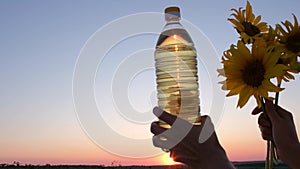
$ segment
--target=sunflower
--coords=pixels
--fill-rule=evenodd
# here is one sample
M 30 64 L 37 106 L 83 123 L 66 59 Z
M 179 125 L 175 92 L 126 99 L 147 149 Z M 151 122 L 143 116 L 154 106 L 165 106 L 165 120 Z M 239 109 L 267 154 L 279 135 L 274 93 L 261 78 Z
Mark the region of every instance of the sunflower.
M 277 82 L 279 85 L 282 81 L 283 79 L 285 82 L 289 82 L 290 80 L 294 80 L 295 78 L 293 74 L 291 73 L 295 73 L 294 74 L 299 72 L 299 64 L 296 59 L 298 58 L 294 57 L 290 57 L 288 58 L 280 58 L 278 62 L 279 63 L 284 65 L 288 68 L 287 69 L 282 75 L 277 77 Z
M 263 40 L 265 40 L 267 44 L 269 52 L 277 52 L 281 53 L 281 55 L 277 63 L 280 64 L 287 66 L 288 70 L 283 73 L 282 75 L 277 77 L 277 83 L 280 84 L 283 79 L 286 82 L 296 79 L 292 73 L 298 73 L 297 66 L 298 65 L 297 61 L 297 57 L 286 57 L 285 50 L 287 50 L 283 48 L 278 39 L 278 36 L 280 36 L 280 32 L 278 26 L 274 27 L 276 28 L 274 30 L 270 25 L 268 32 L 263 34 L 262 36 Z
M 256 39 L 252 46 L 251 52 L 242 41 L 238 41 L 237 46 L 231 45 L 230 49 L 224 52 L 222 59 L 223 69 L 218 69 L 219 75 L 226 77 L 226 80 L 219 83 L 223 84 L 222 89 L 225 90 L 229 90 L 229 93 L 225 96 L 239 95 L 238 105 L 237 106 L 241 108 L 248 102 L 249 98 L 253 95 L 257 101 L 258 107 L 261 107 L 260 97 L 271 100 L 274 98 L 269 97 L 269 92 L 278 92 L 282 90 L 282 89 L 273 84 L 269 79 L 276 77 L 281 76 L 287 69 L 285 65 L 277 63 L 280 56 L 280 52 L 272 52 L 267 48 L 267 44 L 264 40 L 260 39 Z
M 294 21 L 294 26 L 291 22 L 287 21 L 281 23 L 285 26 L 285 30 L 281 25 L 277 24 L 275 30 L 278 30 L 276 31 L 275 40 L 275 50 L 277 50 L 281 52 L 281 56 L 278 62 L 278 63 L 286 65 L 289 69 L 281 76 L 276 78 L 280 84 L 282 80 L 286 81 L 286 82 L 294 78 L 293 74 L 290 73 L 297 73 L 300 71 L 299 62 L 297 61 L 297 57 L 300 56 L 300 27 L 298 23 L 297 19 L 295 15 L 293 15 Z M 272 39 L 274 36 L 270 35 L 268 39 Z
M 283 26 L 284 25 L 286 29 L 286 31 L 281 25 L 277 24 L 277 28 L 279 29 L 280 33 L 280 34 L 278 37 L 279 42 L 284 50 L 285 56 L 285 58 L 291 57 L 295 57 L 300 56 L 300 27 L 297 20 L 296 16 L 293 14 L 294 21 L 294 25 L 289 21 L 282 22 Z
M 268 48 L 274 50 L 272 51 L 277 50 L 279 50 L 276 47 L 279 43 L 277 36 L 278 36 L 280 32 L 278 28 L 279 27 L 275 27 L 275 30 L 271 25 L 270 27 L 269 25 L 268 30 L 267 32 L 262 34 L 262 38 L 267 42 L 267 46 L 272 47 L 274 48 Z
M 248 1 L 247 2 L 246 9 L 239 8 L 238 10 L 234 8 L 231 10 L 235 12 L 234 13 L 230 15 L 234 16 L 234 18 L 228 18 L 229 21 L 233 24 L 235 28 L 238 32 L 240 34 L 241 38 L 244 43 L 253 43 L 256 38 L 261 36 L 261 33 L 268 31 L 268 28 L 267 23 L 263 22 L 260 22 L 261 18 L 261 16 L 260 15 L 256 17 L 255 16 L 252 12 L 252 7 Z

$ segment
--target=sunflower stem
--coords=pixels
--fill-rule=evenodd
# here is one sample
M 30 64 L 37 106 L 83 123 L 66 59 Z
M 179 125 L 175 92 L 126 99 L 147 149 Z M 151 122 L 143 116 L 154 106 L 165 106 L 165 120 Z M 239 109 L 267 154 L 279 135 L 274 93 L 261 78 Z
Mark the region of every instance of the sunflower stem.
M 275 145 L 274 141 L 271 141 L 271 160 L 272 164 L 273 162 L 277 163 L 278 160 L 277 153 L 276 145 Z M 275 97 L 275 109 L 277 113 L 278 108 L 279 96 L 279 92 L 276 92 Z M 278 82 L 277 86 L 280 88 L 281 84 L 281 82 Z
M 267 151 L 266 160 L 265 169 L 271 169 L 270 166 L 270 142 L 268 139 L 267 144 Z
M 270 157 L 269 168 L 272 169 L 273 168 L 274 154 L 274 145 L 273 141 L 270 141 Z
M 265 169 L 270 169 L 270 142 L 272 141 L 267 140 L 267 151 L 265 163 Z M 262 107 L 263 114 L 266 119 L 267 119 L 269 118 L 267 114 L 265 109 L 265 105 L 263 97 L 259 97 Z
M 276 92 L 275 97 L 275 110 L 277 111 L 278 108 L 277 108 L 279 100 L 279 92 Z M 281 82 L 280 81 L 277 85 L 280 89 L 281 83 Z

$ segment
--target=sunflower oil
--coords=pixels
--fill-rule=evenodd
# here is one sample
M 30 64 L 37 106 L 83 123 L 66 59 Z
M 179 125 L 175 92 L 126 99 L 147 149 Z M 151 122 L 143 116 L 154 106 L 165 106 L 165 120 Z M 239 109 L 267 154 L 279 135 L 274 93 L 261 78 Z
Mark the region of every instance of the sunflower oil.
M 156 43 L 155 57 L 156 77 L 157 87 L 158 107 L 191 123 L 196 124 L 200 124 L 200 113 L 198 84 L 197 67 L 197 54 L 192 39 L 180 23 L 180 12 L 178 7 L 170 7 L 165 9 L 165 19 L 167 23 L 159 37 L 157 44 Z M 160 120 L 160 125 L 167 128 L 171 126 Z

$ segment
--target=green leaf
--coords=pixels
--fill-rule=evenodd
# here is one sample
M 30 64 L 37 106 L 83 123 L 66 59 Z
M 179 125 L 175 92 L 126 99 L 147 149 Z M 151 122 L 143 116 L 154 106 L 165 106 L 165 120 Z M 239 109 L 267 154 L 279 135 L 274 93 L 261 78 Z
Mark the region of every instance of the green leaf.
M 299 73 L 300 71 L 300 63 L 298 63 L 300 62 L 296 63 L 291 66 L 292 68 L 293 69 L 298 71 Z

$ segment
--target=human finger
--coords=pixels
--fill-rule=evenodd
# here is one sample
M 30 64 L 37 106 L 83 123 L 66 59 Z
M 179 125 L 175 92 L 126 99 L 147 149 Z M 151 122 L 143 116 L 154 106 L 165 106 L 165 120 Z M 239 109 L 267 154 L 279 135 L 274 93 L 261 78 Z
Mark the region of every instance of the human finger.
M 262 109 L 257 107 L 255 108 L 254 108 L 251 114 L 254 115 L 256 115 L 262 112 Z
M 170 152 L 170 156 L 173 160 L 177 162 L 181 162 L 189 165 L 193 164 L 197 164 L 199 161 L 199 159 L 197 159 L 197 155 L 193 154 L 193 153 L 188 151 L 188 150 L 178 147 L 174 147 L 176 148 L 172 148 Z
M 267 118 L 265 114 L 260 114 L 260 116 L 258 118 L 258 123 L 260 126 L 267 127 L 271 127 L 271 123 L 269 119 Z
M 168 124 L 171 125 L 176 121 L 177 117 L 157 107 L 154 107 L 153 111 L 154 115 L 158 117 L 161 121 L 162 120 Z
M 183 163 L 187 165 L 192 168 L 197 168 L 195 167 L 199 168 L 196 166 L 200 164 L 197 163 L 199 163 L 199 159 L 194 158 L 191 156 L 179 155 L 175 155 L 177 156 L 170 157 L 174 160 L 172 161 Z
M 211 122 L 211 118 L 209 116 L 205 115 L 201 116 L 201 122 L 202 124 L 206 122 L 206 121 Z
M 208 126 L 213 126 L 213 124 L 210 116 L 206 115 L 202 115 L 204 116 L 201 116 L 201 125 L 203 128 L 203 124 L 210 125 Z
M 202 121 L 200 134 L 198 139 L 198 143 L 203 143 L 205 142 L 214 135 L 215 135 L 216 138 L 214 126 L 212 122 L 210 117 L 208 116 L 202 116 L 201 119 Z
M 273 140 L 272 133 L 272 129 L 270 127 L 266 127 L 260 126 L 259 127 L 261 131 L 261 135 L 264 140 Z
M 152 137 L 152 142 L 155 147 L 158 147 L 164 149 L 169 149 L 171 148 L 166 145 L 169 145 L 165 142 L 167 142 L 167 138 L 164 137 L 160 135 L 156 135 Z
M 160 126 L 159 123 L 160 122 L 154 122 L 152 123 L 151 124 L 151 128 L 150 129 L 153 134 L 158 135 L 166 131 L 167 129 Z

